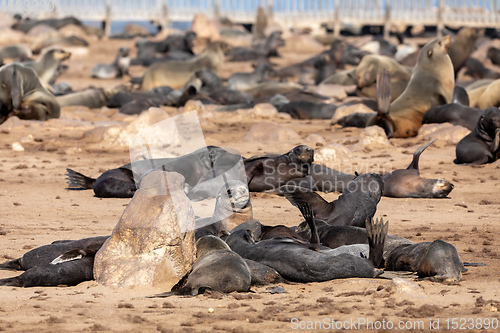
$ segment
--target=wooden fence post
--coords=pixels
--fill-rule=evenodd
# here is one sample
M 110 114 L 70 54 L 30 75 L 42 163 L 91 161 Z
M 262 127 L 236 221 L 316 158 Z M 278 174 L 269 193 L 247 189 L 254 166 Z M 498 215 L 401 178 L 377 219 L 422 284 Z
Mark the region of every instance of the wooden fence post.
M 438 0 L 437 17 L 437 36 L 438 38 L 442 37 L 442 36 L 444 29 L 444 22 L 443 18 L 444 8 L 444 1 L 442 0 Z
M 341 29 L 342 27 L 342 23 L 340 19 L 340 1 L 338 0 L 334 0 L 334 37 L 337 38 L 340 36 Z
M 157 6 L 158 8 L 158 19 L 157 23 L 160 31 L 165 31 L 169 24 L 168 8 L 168 4 L 163 0 L 158 0 Z
M 384 31 L 383 36 L 385 40 L 389 40 L 391 27 L 391 8 L 390 4 L 386 1 L 385 6 L 384 29 Z
M 111 20 L 112 10 L 111 5 L 109 1 L 106 1 L 105 8 L 105 13 L 104 30 L 104 34 L 107 38 L 108 37 L 111 35 L 111 28 L 112 18 Z

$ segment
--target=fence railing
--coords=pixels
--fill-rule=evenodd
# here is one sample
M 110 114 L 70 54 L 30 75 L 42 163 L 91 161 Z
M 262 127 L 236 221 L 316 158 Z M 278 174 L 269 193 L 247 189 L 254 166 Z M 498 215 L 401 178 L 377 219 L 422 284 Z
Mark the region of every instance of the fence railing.
M 72 15 L 83 20 L 124 20 L 137 21 L 152 20 L 164 25 L 168 21 L 190 21 L 196 13 L 204 13 L 209 17 L 224 16 L 235 22 L 253 22 L 258 6 L 263 6 L 272 15 L 274 19 L 285 26 L 298 25 L 307 25 L 320 22 L 336 22 L 338 27 L 342 24 L 371 25 L 397 24 L 410 25 L 439 25 L 470 26 L 500 28 L 500 0 L 0 0 L 0 11 L 32 16 L 65 16 Z

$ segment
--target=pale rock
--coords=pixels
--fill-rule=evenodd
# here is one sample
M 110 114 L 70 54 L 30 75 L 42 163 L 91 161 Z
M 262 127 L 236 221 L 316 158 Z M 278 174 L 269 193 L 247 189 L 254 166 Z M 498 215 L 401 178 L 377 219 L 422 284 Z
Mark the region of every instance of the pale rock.
M 438 142 L 440 141 L 445 142 L 451 144 L 456 144 L 467 135 L 470 133 L 470 130 L 462 126 L 458 125 L 454 125 L 450 123 L 442 123 L 440 124 L 423 124 L 419 130 L 417 137 L 422 139 L 427 140 L 438 138 Z
M 426 298 L 428 297 L 423 288 L 417 284 L 413 282 L 406 280 L 402 278 L 395 277 L 386 289 L 390 292 L 393 293 L 406 294 L 404 295 L 410 296 L 414 298 Z
M 195 223 L 195 216 L 189 200 L 183 190 L 184 177 L 177 173 L 169 173 L 161 171 L 155 171 L 150 173 L 142 179 L 141 186 L 136 192 L 113 231 L 110 237 L 96 254 L 94 266 L 94 277 L 97 282 L 106 286 L 124 287 L 137 286 L 147 286 L 170 290 L 173 285 L 190 270 L 196 259 L 196 253 L 194 233 Z
M 357 145 L 360 149 L 367 148 L 383 148 L 391 145 L 390 141 L 389 141 L 385 132 L 382 127 L 376 126 L 370 126 L 363 129 L 359 134 L 358 139 L 359 141 Z
M 248 133 L 243 137 L 243 141 L 271 142 L 299 141 L 300 141 L 301 137 L 293 130 L 283 126 L 277 123 L 271 122 L 260 122 L 252 127 Z
M 331 124 L 335 124 L 339 121 L 338 120 L 344 117 L 354 113 L 371 113 L 375 114 L 375 112 L 364 104 L 358 103 L 360 104 L 348 105 L 343 105 L 338 107 L 335 112 L 331 120 Z
M 326 165 L 330 165 L 342 163 L 350 161 L 352 157 L 352 152 L 346 147 L 340 144 L 336 143 L 332 143 L 319 149 L 315 151 L 314 158 L 315 162 L 321 164 Z
M 12 144 L 12 150 L 15 151 L 20 152 L 25 151 L 25 149 L 21 144 L 20 142 L 15 142 L 13 143 Z
M 310 142 L 316 144 L 324 144 L 326 141 L 324 137 L 318 134 L 313 133 L 313 134 L 308 135 L 304 140 L 306 142 Z

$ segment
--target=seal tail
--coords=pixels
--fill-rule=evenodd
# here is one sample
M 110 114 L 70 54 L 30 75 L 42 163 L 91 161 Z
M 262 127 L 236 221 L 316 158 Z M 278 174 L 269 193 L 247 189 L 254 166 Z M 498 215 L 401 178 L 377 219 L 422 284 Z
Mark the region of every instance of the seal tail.
M 0 279 L 0 286 L 9 286 L 18 287 L 22 287 L 24 286 L 20 278 L 18 277 L 14 277 L 10 278 Z
M 409 170 L 414 169 L 418 171 L 419 169 L 418 165 L 420 156 L 424 150 L 437 140 L 437 138 L 434 139 L 421 146 L 415 151 L 413 155 L 413 159 L 409 166 L 408 165 L 407 170 Z
M 67 168 L 66 178 L 69 188 L 91 189 L 92 189 L 96 181 L 97 180 L 86 176 L 71 169 Z
M 382 267 L 383 263 L 383 253 L 385 242 L 386 237 L 388 232 L 388 222 L 384 223 L 383 218 L 375 220 L 371 219 L 366 219 L 365 224 L 367 232 L 369 247 L 369 260 L 373 263 L 375 267 Z
M 387 70 L 383 69 L 378 71 L 377 76 L 376 88 L 377 100 L 377 112 L 384 115 L 388 114 L 390 109 L 391 99 L 391 88 L 390 75 Z
M 0 270 L 23 270 L 23 267 L 22 269 L 20 258 L 13 260 L 0 264 Z
M 307 203 L 298 203 L 297 206 L 300 211 L 305 219 L 310 228 L 311 232 L 311 236 L 310 243 L 313 244 L 320 244 L 319 236 L 317 230 L 313 215 L 313 211 L 311 206 Z

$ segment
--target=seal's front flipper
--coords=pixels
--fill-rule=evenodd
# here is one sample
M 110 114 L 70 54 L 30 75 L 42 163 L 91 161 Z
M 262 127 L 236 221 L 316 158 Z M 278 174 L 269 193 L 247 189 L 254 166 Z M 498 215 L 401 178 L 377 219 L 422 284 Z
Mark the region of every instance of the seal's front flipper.
M 369 260 L 373 263 L 375 267 L 384 267 L 383 258 L 383 253 L 384 249 L 385 241 L 388 231 L 388 222 L 384 223 L 383 219 L 378 220 L 371 219 L 367 219 L 365 222 L 367 232 L 369 247 Z
M 311 207 L 308 203 L 297 203 L 297 206 L 300 211 L 305 219 L 310 228 L 311 232 L 311 236 L 310 243 L 315 244 L 320 244 L 319 236 L 317 230 L 313 215 L 313 211 Z
M 0 279 L 0 286 L 7 286 L 20 287 L 24 287 L 24 286 L 20 278 L 18 277 L 14 277 L 10 278 Z
M 13 260 L 0 264 L 0 270 L 24 270 L 22 267 L 20 258 Z
M 387 70 L 383 69 L 378 71 L 377 76 L 376 88 L 377 98 L 377 112 L 384 115 L 388 114 L 390 109 L 391 99 L 391 86 L 390 75 Z

